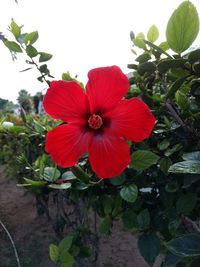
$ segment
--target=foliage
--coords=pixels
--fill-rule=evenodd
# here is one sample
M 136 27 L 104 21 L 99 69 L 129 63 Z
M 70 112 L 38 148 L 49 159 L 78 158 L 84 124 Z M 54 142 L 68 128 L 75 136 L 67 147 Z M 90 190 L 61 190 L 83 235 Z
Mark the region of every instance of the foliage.
M 36 194 L 39 208 L 46 214 L 59 238 L 59 244 L 50 244 L 50 259 L 60 266 L 72 266 L 74 261 L 86 261 L 86 267 L 98 261 L 98 242 L 101 235 L 111 234 L 113 222 L 118 220 L 127 231 L 139 233 L 138 246 L 141 254 L 151 267 L 159 254 L 166 254 L 161 266 L 198 266 L 200 254 L 199 245 L 199 232 L 200 206 L 199 199 L 200 189 L 199 184 L 200 170 L 200 81 L 200 49 L 188 50 L 197 35 L 199 28 L 199 19 L 195 8 L 191 2 L 185 1 L 178 7 L 169 20 L 166 32 L 166 41 L 156 45 L 159 35 L 159 31 L 155 25 L 151 26 L 146 37 L 142 32 L 137 35 L 131 34 L 131 38 L 134 48 L 133 52 L 136 56 L 135 62 L 128 65 L 131 70 L 130 89 L 125 98 L 140 97 L 145 101 L 153 112 L 157 120 L 156 126 L 150 138 L 140 143 L 130 143 L 130 148 L 132 155 L 132 162 L 120 176 L 104 180 L 100 179 L 92 172 L 86 154 L 82 157 L 78 165 L 68 169 L 61 168 L 53 163 L 43 149 L 46 132 L 60 123 L 45 117 L 23 117 L 23 125 L 19 127 L 15 126 L 8 129 L 1 129 L 0 143 L 4 146 L 0 156 L 8 166 L 12 166 L 11 155 L 16 155 L 20 164 L 15 165 L 17 171 L 20 165 L 23 181 L 23 186 Z M 41 75 L 38 79 L 49 83 L 48 79 L 52 77 L 47 65 L 37 65 L 44 61 L 50 60 L 51 56 L 47 53 L 37 51 L 34 46 L 38 38 L 38 32 L 22 34 L 21 29 L 16 23 L 11 22 L 10 29 L 16 41 L 5 41 L 5 45 L 11 50 L 17 53 L 23 52 L 29 57 L 28 64 L 35 65 Z M 48 208 L 48 199 L 53 196 L 57 210 L 56 219 L 51 217 Z M 64 74 L 63 79 L 72 80 L 69 74 Z M 17 138 L 22 138 L 21 146 L 16 142 Z M 182 25 L 185 31 L 180 31 Z M 35 63 L 35 57 L 39 62 Z

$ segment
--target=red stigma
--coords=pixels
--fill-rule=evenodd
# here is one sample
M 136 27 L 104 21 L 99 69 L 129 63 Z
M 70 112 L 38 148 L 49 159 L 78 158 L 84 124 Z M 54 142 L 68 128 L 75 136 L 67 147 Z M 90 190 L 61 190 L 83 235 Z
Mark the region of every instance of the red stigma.
M 89 118 L 88 120 L 89 126 L 93 129 L 97 130 L 98 129 L 102 126 L 103 122 L 101 117 L 98 115 L 92 114 Z

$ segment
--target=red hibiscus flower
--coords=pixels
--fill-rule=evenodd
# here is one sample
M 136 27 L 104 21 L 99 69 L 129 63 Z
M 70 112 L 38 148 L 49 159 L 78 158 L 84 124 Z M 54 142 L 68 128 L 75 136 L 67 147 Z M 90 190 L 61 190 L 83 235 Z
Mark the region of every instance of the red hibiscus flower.
M 87 151 L 92 170 L 101 178 L 108 178 L 120 175 L 130 162 L 130 154 L 129 147 L 125 140 L 130 140 L 134 142 L 139 142 L 145 139 L 150 135 L 155 123 L 155 119 L 151 112 L 145 103 L 138 98 L 134 98 L 127 100 L 123 98 L 129 88 L 129 83 L 128 79 L 117 66 L 92 69 L 88 74 L 89 81 L 86 86 L 86 92 L 81 88 L 79 84 L 73 81 L 68 82 L 64 81 L 53 81 L 44 98 L 43 105 L 46 112 L 52 117 L 68 123 L 63 124 L 48 132 L 46 139 L 46 144 L 45 149 L 51 156 L 53 160 L 61 167 L 70 167 L 76 164 L 80 157 Z

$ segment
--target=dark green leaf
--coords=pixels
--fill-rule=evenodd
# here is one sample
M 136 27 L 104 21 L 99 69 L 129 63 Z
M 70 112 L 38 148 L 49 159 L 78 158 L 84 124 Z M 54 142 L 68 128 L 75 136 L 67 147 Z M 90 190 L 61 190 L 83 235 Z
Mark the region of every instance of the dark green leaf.
M 168 175 L 168 170 L 173 163 L 172 162 L 170 158 L 168 157 L 164 157 L 166 158 L 162 158 L 160 162 L 160 170 L 166 175 Z
M 164 262 L 162 263 L 161 267 L 172 267 L 176 266 L 177 263 L 181 262 L 181 258 L 173 254 L 169 253 L 168 253 L 165 258 Z
M 138 58 L 134 59 L 140 63 L 142 63 L 147 62 L 150 58 L 151 60 L 151 57 L 149 53 L 148 52 L 144 52 L 144 53 L 137 57 Z
M 159 32 L 156 26 L 154 25 L 152 25 L 149 30 L 147 34 L 147 37 L 148 41 L 149 41 L 153 43 L 157 40 L 159 36 Z
M 54 245 L 56 244 L 51 244 L 49 247 L 49 251 L 50 259 L 55 263 L 57 263 L 59 258 L 59 251 L 58 246 Z
M 131 210 L 127 210 L 122 214 L 122 218 L 123 224 L 126 229 L 129 229 L 136 228 L 137 230 L 138 226 L 137 216 L 136 214 L 133 210 L 129 209 Z
M 139 213 L 137 217 L 138 225 L 140 229 L 147 229 L 149 227 L 150 223 L 150 215 L 148 209 L 145 209 L 143 210 Z
M 161 247 L 160 244 L 160 240 L 156 234 L 157 233 L 150 233 L 148 234 L 144 234 L 140 236 L 138 242 L 138 246 L 140 253 L 148 264 L 152 267 L 156 259 L 160 252 Z
M 50 60 L 52 57 L 52 55 L 47 53 L 42 52 L 38 53 L 40 54 L 39 61 L 40 62 L 44 62 Z
M 28 34 L 26 34 L 24 38 L 24 42 L 26 45 L 30 44 L 31 45 L 36 42 L 39 36 L 37 31 L 33 31 L 35 32 L 32 32 Z
M 111 184 L 115 185 L 115 186 L 123 184 L 126 179 L 124 174 L 123 172 L 120 176 L 112 178 L 113 179 L 110 179 Z
M 187 48 L 191 47 L 190 46 L 196 38 L 197 35 L 199 31 L 199 19 L 197 11 L 193 4 L 189 1 L 184 1 L 173 13 L 168 23 L 166 31 L 166 35 L 167 41 L 169 45 L 172 50 L 178 53 L 184 52 Z
M 172 193 L 177 191 L 179 188 L 177 181 L 173 181 L 169 182 L 165 187 L 165 190 L 168 192 Z
M 168 171 L 174 173 L 187 173 L 196 174 L 200 174 L 200 162 L 198 161 L 189 160 L 187 161 L 179 162 L 174 164 L 170 167 Z
M 186 75 L 186 77 L 182 77 L 178 79 L 170 86 L 167 94 L 167 98 L 173 98 L 178 89 L 182 86 L 185 81 L 187 77 Z
M 157 68 L 155 64 L 156 63 L 150 62 L 144 62 L 146 63 L 141 63 L 138 67 L 138 71 L 140 75 L 144 75 L 146 73 L 144 72 L 148 72 L 150 73 L 154 72 Z
M 181 144 L 177 144 L 175 145 L 171 148 L 167 149 L 164 154 L 165 154 L 166 157 L 168 157 L 175 153 L 176 152 L 182 149 L 183 146 Z
M 166 59 L 162 61 L 161 60 L 157 67 L 159 68 L 157 69 L 161 72 L 165 72 L 172 68 L 177 68 L 184 67 L 184 66 L 187 61 L 188 60 L 184 59 L 180 58 L 182 59 Z
M 163 46 L 159 45 L 161 46 L 156 46 L 156 45 L 146 40 L 143 41 L 150 47 L 153 48 L 153 49 L 161 54 L 165 54 L 167 57 L 172 58 L 162 47 L 162 46 L 164 47 L 167 51 L 166 47 L 167 49 L 167 45 L 168 45 L 166 42 L 162 43 L 162 45 Z
M 178 256 L 183 257 L 188 257 L 199 256 L 200 254 L 200 233 L 192 233 L 190 234 L 184 235 L 178 238 L 173 239 L 167 243 L 167 247 L 170 252 Z
M 183 214 L 181 213 L 185 214 L 189 214 L 194 208 L 196 204 L 197 199 L 197 195 L 193 193 L 186 193 L 188 194 L 183 194 L 178 200 L 176 204 L 176 208 L 178 213 Z
M 112 225 L 112 221 L 110 217 L 105 217 L 101 222 L 99 226 L 99 232 L 103 234 L 108 234 L 110 231 Z
M 26 52 L 28 56 L 33 57 L 37 56 L 38 54 L 37 49 L 36 51 L 36 47 L 35 49 L 32 45 L 28 45 L 26 48 Z
M 14 52 L 22 52 L 22 49 L 21 48 L 16 42 L 12 41 L 4 41 L 5 46 L 9 49 Z
M 196 49 L 198 50 L 195 50 L 189 53 L 188 58 L 189 62 L 192 64 L 196 63 L 194 62 L 199 62 L 200 60 L 200 49 Z
M 132 163 L 131 161 L 131 165 L 135 170 L 139 171 L 144 170 L 148 168 L 154 164 L 156 164 L 159 158 L 157 155 L 150 151 L 146 150 L 139 150 L 135 152 L 131 155 Z
M 120 195 L 125 201 L 130 202 L 132 203 L 136 201 L 138 194 L 138 189 L 136 185 L 132 184 L 133 185 L 130 185 L 122 187 L 122 189 L 120 191 Z
M 159 142 L 157 146 L 159 150 L 163 151 L 163 150 L 167 149 L 170 144 L 170 142 L 166 139 L 162 140 L 161 142 Z

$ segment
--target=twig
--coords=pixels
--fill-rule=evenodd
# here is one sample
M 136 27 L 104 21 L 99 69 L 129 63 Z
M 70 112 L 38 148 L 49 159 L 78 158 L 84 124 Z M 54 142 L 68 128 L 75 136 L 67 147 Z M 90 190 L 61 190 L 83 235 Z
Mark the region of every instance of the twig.
M 9 232 L 6 227 L 0 219 L 0 223 L 2 227 L 5 231 L 11 243 L 12 244 L 16 259 L 17 263 L 17 266 L 20 267 L 21 267 L 17 251 L 15 244 Z
M 194 232 L 194 230 L 198 232 L 200 232 L 200 228 L 199 227 L 196 223 L 196 222 L 193 221 L 189 218 L 185 216 L 182 216 L 182 221 L 185 226 L 188 230 L 193 230 Z

